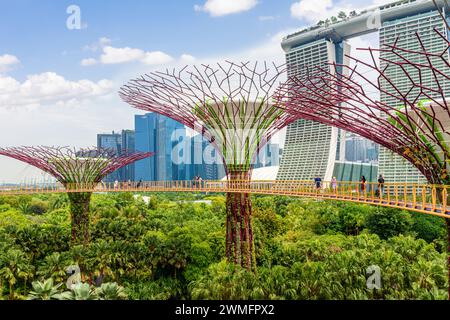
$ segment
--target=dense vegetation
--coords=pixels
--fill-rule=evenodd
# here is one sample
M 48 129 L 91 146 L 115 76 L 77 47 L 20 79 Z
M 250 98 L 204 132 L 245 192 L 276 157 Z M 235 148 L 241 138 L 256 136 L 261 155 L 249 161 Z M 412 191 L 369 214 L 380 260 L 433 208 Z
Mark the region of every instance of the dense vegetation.
M 114 195 L 96 194 L 92 197 L 91 242 L 87 247 L 70 245 L 70 230 L 69 203 L 66 195 L 14 196 L 0 198 L 0 299 L 447 299 L 445 239 L 445 222 L 440 218 L 398 210 L 346 203 L 266 196 L 254 196 L 253 201 L 255 243 L 257 270 L 254 274 L 225 262 L 225 199 L 224 195 L 176 194 L 152 194 L 148 203 L 127 193 Z M 381 289 L 369 289 L 366 283 L 368 266 L 377 265 L 381 272 Z M 81 283 L 70 290 L 66 288 L 67 268 L 76 264 L 81 270 Z M 210 203 L 194 203 L 199 199 L 210 200 Z

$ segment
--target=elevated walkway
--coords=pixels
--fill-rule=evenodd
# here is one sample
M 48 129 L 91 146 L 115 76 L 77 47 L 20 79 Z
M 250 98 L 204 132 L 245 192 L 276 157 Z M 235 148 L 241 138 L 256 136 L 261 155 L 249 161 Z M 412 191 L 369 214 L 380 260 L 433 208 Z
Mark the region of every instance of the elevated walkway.
M 65 186 L 57 184 L 4 186 L 0 187 L 0 195 L 11 195 L 34 194 L 78 192 L 89 192 L 104 193 L 127 192 L 139 193 L 144 192 L 190 192 L 213 193 L 245 193 L 271 195 L 278 195 L 329 200 L 335 200 L 375 205 L 402 209 L 429 214 L 446 218 L 450 218 L 450 207 L 447 203 L 448 193 L 450 186 L 444 185 L 426 185 L 406 183 L 385 183 L 381 191 L 377 183 L 366 183 L 363 189 L 360 182 L 338 182 L 334 189 L 331 182 L 323 182 L 321 188 L 316 188 L 314 182 L 310 181 L 279 180 L 273 181 L 255 180 L 253 181 L 203 181 L 199 182 L 189 181 L 158 181 L 135 183 L 120 183 L 116 185 L 112 183 L 100 183 L 96 185 L 88 184 L 74 184 Z

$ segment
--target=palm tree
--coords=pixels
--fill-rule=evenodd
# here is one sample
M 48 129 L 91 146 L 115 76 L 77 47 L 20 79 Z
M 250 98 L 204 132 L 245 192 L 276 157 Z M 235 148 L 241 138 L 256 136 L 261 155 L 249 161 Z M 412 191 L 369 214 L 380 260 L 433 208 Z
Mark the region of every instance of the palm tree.
M 19 201 L 18 207 L 19 211 L 23 214 L 29 214 L 31 211 L 31 206 L 29 202 L 25 201 Z
M 94 272 L 94 277 L 95 275 L 100 283 L 101 283 L 105 277 L 109 276 L 113 277 L 114 273 L 111 267 L 112 266 L 114 257 L 111 253 L 111 244 L 103 240 L 98 241 L 92 244 L 91 248 L 94 254 L 87 260 L 87 264 L 93 268 L 91 268 Z
M 67 274 L 66 273 L 67 262 L 65 258 L 60 253 L 57 252 L 45 257 L 44 261 L 39 267 L 37 274 L 46 278 L 53 278 L 58 283 L 63 281 Z
M 10 249 L 4 254 L 0 257 L 0 278 L 7 282 L 9 286 L 9 299 L 14 299 L 15 295 L 15 286 L 19 279 L 24 279 L 24 287 L 26 287 L 26 283 L 28 278 L 32 276 L 32 272 L 33 268 L 26 254 L 19 250 L 15 249 Z
M 29 293 L 28 298 L 28 300 L 47 300 L 58 299 L 60 295 L 60 293 L 59 289 L 62 285 L 62 283 L 59 284 L 55 286 L 52 278 L 49 278 L 43 282 L 37 281 L 33 281 L 32 286 L 33 290 Z
M 0 257 L 0 278 L 8 283 L 9 287 L 9 299 L 14 299 L 15 288 L 14 287 L 19 279 L 24 279 L 24 287 L 26 287 L 26 283 L 27 279 L 33 275 L 32 271 L 33 267 L 30 263 L 29 259 L 26 254 L 19 250 L 15 249 L 10 249 L 4 254 Z
M 127 299 L 127 295 L 123 287 L 118 285 L 118 284 L 114 282 L 112 283 L 103 283 L 100 287 L 96 289 L 96 293 L 100 299 L 101 300 L 122 300 Z

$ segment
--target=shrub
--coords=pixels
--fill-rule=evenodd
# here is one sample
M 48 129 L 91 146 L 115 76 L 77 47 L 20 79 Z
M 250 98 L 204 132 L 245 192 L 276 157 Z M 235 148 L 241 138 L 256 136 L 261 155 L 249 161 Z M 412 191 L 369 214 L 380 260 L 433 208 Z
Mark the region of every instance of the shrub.
M 413 221 L 412 222 L 411 215 L 407 211 L 390 208 L 378 208 L 372 211 L 366 216 L 365 223 L 366 226 L 370 232 L 378 235 L 382 239 L 387 239 L 393 236 L 401 234 L 406 234 L 410 232 Z

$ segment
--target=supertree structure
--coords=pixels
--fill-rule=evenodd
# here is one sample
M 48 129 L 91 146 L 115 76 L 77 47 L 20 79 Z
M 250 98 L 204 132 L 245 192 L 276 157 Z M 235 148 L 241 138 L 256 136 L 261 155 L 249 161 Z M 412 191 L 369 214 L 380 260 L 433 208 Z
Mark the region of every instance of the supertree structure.
M 78 150 L 67 147 L 54 147 L 38 146 L 36 147 L 22 147 L 0 148 L 0 155 L 6 156 L 26 163 L 38 168 L 54 177 L 66 188 L 68 197 L 70 202 L 71 216 L 71 232 L 73 244 L 87 244 L 89 241 L 89 209 L 92 192 L 97 184 L 101 182 L 104 177 L 118 169 L 129 164 L 153 155 L 153 153 L 132 152 L 134 153 L 121 152 L 121 155 L 116 155 L 115 151 L 111 149 L 107 149 L 91 148 Z
M 435 29 L 435 36 L 443 40 L 439 49 L 429 50 L 426 44 L 418 33 L 411 35 L 410 39 L 417 41 L 418 49 L 414 50 L 398 45 L 399 39 L 379 49 L 360 49 L 370 54 L 370 62 L 349 56 L 355 66 L 338 65 L 334 64 L 327 68 L 317 67 L 309 69 L 304 76 L 290 78 L 282 88 L 277 99 L 279 104 L 283 103 L 284 107 L 287 111 L 300 117 L 343 129 L 358 134 L 379 144 L 404 158 L 416 167 L 426 178 L 430 184 L 446 185 L 450 184 L 450 68 L 449 57 L 450 43 L 445 35 Z M 446 188 L 437 188 L 438 198 L 445 206 L 448 202 Z M 450 283 L 450 214 L 446 220 L 448 232 L 448 262 Z M 378 54 L 380 63 L 376 63 Z M 290 98 L 285 98 L 288 91 Z
M 236 186 L 248 182 L 251 178 L 251 169 L 259 151 L 276 132 L 298 118 L 273 105 L 272 97 L 285 70 L 284 65 L 251 62 L 235 63 L 229 61 L 218 64 L 187 67 L 177 70 L 150 73 L 131 81 L 121 88 L 120 95 L 123 100 L 136 108 L 161 114 L 173 119 L 202 134 L 218 151 L 226 168 L 228 183 Z M 251 198 L 248 193 L 227 193 L 226 200 L 226 255 L 229 261 L 249 269 L 255 265 L 253 243 Z

